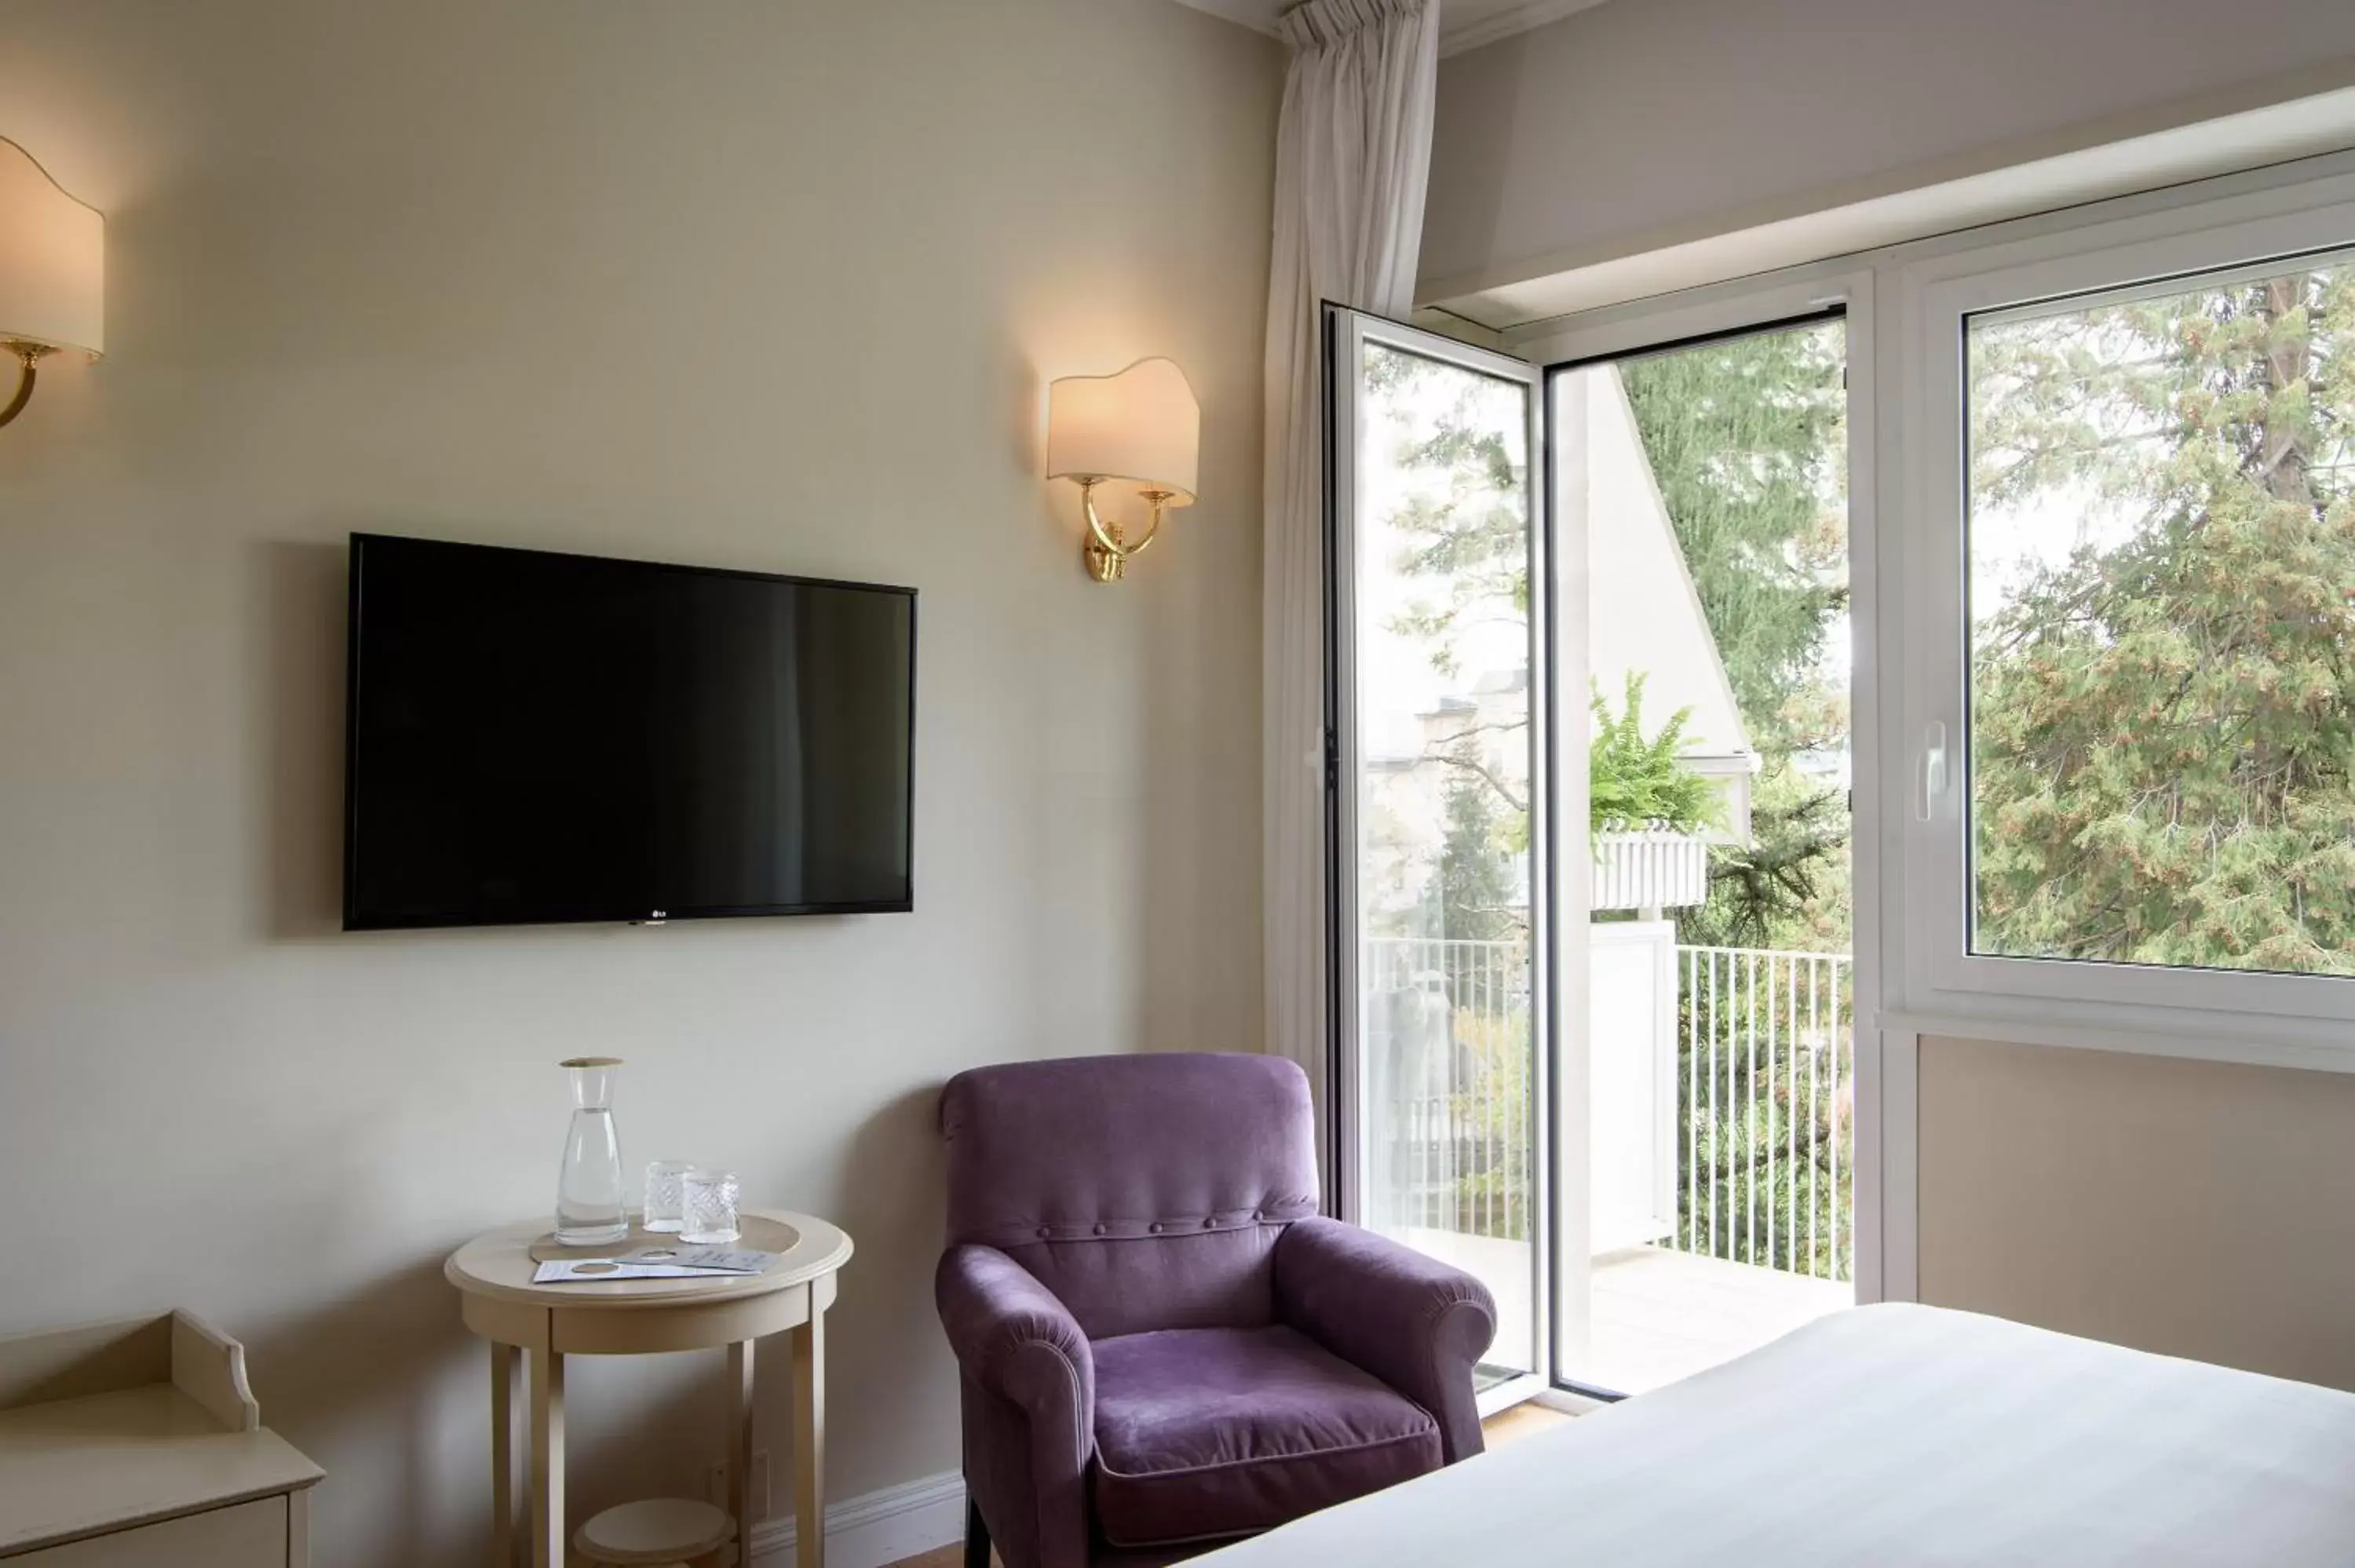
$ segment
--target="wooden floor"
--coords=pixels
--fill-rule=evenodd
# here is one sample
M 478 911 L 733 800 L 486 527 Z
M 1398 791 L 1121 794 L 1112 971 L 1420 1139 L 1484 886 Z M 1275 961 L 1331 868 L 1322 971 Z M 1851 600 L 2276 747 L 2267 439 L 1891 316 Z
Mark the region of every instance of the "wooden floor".
M 1484 1436 L 1490 1448 L 1502 1446 L 1567 1422 L 1574 1417 L 1530 1404 L 1521 1404 L 1492 1417 L 1484 1423 Z M 957 1543 L 906 1559 L 888 1568 L 964 1568 L 963 1546 Z M 999 1562 L 993 1553 L 993 1568 Z

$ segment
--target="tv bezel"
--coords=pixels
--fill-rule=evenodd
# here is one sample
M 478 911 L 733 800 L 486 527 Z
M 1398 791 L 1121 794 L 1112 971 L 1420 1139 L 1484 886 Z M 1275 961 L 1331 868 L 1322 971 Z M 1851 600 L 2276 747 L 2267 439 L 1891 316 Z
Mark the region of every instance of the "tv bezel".
M 916 772 L 916 708 L 919 591 L 911 586 L 841 579 L 370 532 L 353 532 L 348 540 L 346 656 L 345 690 L 343 929 L 349 932 L 626 924 L 643 926 L 677 921 L 748 917 L 912 913 L 916 860 L 913 828 Z M 621 565 L 652 572 L 733 578 L 896 595 L 908 599 L 907 755 L 908 775 L 903 831 L 908 849 L 907 895 L 898 899 L 775 905 L 697 906 L 638 912 L 593 913 L 517 919 L 445 916 L 362 919 L 355 903 L 360 827 L 360 656 L 366 546 L 375 543 Z

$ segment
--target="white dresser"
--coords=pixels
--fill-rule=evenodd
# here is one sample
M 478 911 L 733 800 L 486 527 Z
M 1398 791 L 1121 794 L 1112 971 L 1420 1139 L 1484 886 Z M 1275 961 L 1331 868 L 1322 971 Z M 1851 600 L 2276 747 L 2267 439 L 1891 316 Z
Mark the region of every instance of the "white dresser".
M 166 1316 L 0 1339 L 0 1563 L 21 1568 L 309 1568 L 308 1499 L 324 1472 L 261 1423 L 259 1406 L 247 1388 L 242 1347 L 184 1312 Z

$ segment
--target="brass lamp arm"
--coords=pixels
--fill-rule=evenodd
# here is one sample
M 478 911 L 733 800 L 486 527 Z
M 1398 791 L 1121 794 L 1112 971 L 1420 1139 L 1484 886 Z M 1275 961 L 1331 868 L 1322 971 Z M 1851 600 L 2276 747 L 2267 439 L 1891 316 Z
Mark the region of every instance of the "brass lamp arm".
M 1152 502 L 1151 521 L 1145 535 L 1133 543 L 1124 541 L 1116 524 L 1107 524 L 1100 515 L 1092 496 L 1093 486 L 1102 482 L 1092 478 L 1081 481 L 1085 518 L 1095 539 L 1103 549 L 1120 556 L 1133 556 L 1145 550 L 1157 535 L 1163 514 L 1163 503 L 1168 493 L 1149 492 L 1144 493 Z
M 1117 522 L 1103 518 L 1093 499 L 1093 490 L 1102 479 L 1084 476 L 1078 481 L 1082 489 L 1083 513 L 1090 535 L 1083 542 L 1083 557 L 1091 574 L 1100 582 L 1114 582 L 1124 577 L 1126 559 L 1146 549 L 1158 535 L 1167 503 L 1176 492 L 1151 488 L 1141 493 L 1151 505 L 1151 519 L 1146 533 L 1133 543 L 1125 539 Z
M 54 351 L 49 345 L 17 340 L 7 340 L 4 345 L 16 355 L 20 363 L 19 383 L 12 398 L 0 411 L 0 427 L 5 427 L 18 416 L 30 401 L 37 380 L 37 366 L 40 358 Z

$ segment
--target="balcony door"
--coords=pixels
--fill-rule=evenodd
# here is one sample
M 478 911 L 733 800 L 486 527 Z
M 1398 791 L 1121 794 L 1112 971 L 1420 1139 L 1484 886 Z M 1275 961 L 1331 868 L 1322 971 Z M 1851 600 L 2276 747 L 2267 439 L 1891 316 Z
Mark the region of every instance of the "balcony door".
M 1559 838 L 1587 874 L 1582 915 L 1587 1003 L 1559 1031 L 1558 1072 L 1589 1097 L 1565 1148 L 1557 1211 L 1585 1227 L 1562 1226 L 1554 1282 L 1557 1380 L 1600 1393 L 1642 1393 L 1732 1359 L 1855 1300 L 1855 972 L 1852 922 L 1848 321 L 1821 306 L 1804 318 L 1550 367 L 1548 389 L 1555 528 L 1583 540 L 1584 585 L 1556 643 L 1583 649 L 1582 710 L 1571 719 L 1567 664 L 1556 665 L 1566 734 L 1582 739 L 1586 807 Z
M 1348 1217 L 1476 1274 L 1497 1299 L 1499 1330 L 1480 1372 L 1483 1408 L 1497 1407 L 1547 1384 L 1546 1006 L 1545 850 L 1552 814 L 1546 792 L 1545 545 L 1539 495 L 1539 385 L 1531 366 L 1413 329 L 1336 308 L 1327 314 L 1330 472 L 1328 709 L 1341 1204 Z
M 1803 318 L 1598 358 L 1556 354 L 1548 368 L 1342 310 L 1329 313 L 1329 781 L 1340 1202 L 1345 1215 L 1480 1277 L 1498 1301 L 1498 1332 L 1479 1375 L 1488 1407 L 1550 1387 L 1607 1396 L 1644 1392 L 1726 1360 L 1855 1298 L 1859 998 L 1850 930 L 1848 322 L 1822 308 Z

